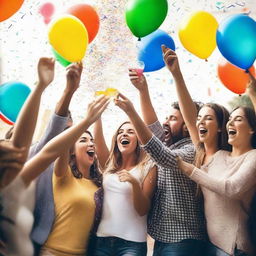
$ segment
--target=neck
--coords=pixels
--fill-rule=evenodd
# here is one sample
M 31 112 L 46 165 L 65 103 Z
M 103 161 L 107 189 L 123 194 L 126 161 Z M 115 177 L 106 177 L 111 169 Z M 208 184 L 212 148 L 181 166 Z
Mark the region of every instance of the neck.
M 78 170 L 80 171 L 83 177 L 83 178 L 90 179 L 90 166 L 85 166 L 81 164 L 77 163 Z
M 244 145 L 240 144 L 239 146 L 233 145 L 232 148 L 231 156 L 239 156 L 251 150 L 252 150 L 252 148 L 250 144 Z
M 206 156 L 210 156 L 214 154 L 219 150 L 217 145 L 217 141 L 215 140 L 214 142 L 206 143 L 204 143 L 205 150 Z
M 125 169 L 128 170 L 132 168 L 136 165 L 136 155 L 133 153 L 132 153 L 128 155 L 124 154 L 126 155 L 122 155 L 122 164 L 121 169 Z

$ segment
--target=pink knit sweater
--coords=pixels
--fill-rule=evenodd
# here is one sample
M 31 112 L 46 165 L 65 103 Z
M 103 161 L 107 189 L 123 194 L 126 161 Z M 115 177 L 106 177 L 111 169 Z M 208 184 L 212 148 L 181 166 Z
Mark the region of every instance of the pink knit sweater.
M 248 213 L 251 201 L 256 189 L 256 150 L 252 150 L 240 156 L 235 157 L 231 157 L 229 152 L 221 150 L 215 153 L 211 161 L 199 169 L 195 167 L 190 177 L 190 178 L 201 185 L 204 197 L 205 207 L 205 214 L 207 222 L 207 228 L 210 241 L 215 245 L 231 255 L 233 255 L 235 245 L 239 249 L 251 254 L 252 254 L 252 245 L 249 238 L 247 227 Z

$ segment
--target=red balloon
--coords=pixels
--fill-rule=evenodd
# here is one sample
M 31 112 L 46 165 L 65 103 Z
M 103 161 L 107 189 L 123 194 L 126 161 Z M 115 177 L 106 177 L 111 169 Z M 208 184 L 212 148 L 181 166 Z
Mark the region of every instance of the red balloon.
M 249 74 L 243 69 L 241 69 L 224 59 L 223 59 L 219 62 L 218 67 L 218 74 L 219 78 L 221 81 L 225 86 L 227 88 L 231 91 L 238 94 L 243 94 L 250 79 Z M 249 70 L 251 74 L 255 76 L 255 69 L 253 65 Z
M 97 34 L 99 29 L 99 23 L 100 25 L 99 17 L 97 13 L 93 7 L 87 4 L 80 4 L 73 6 L 67 10 L 67 13 L 73 15 L 82 21 L 84 25 L 87 30 L 89 39 L 89 43 L 93 41 L 93 40 Z
M 12 16 L 14 14 L 19 10 L 22 5 L 24 1 L 25 0 L 0 0 L 0 22 L 5 20 Z
M 0 113 L 0 119 L 6 123 L 10 125 L 14 125 L 15 124 L 3 115 Z
M 51 3 L 49 2 L 44 4 L 39 8 L 39 12 L 44 18 L 44 23 L 47 24 L 51 21 L 51 18 L 54 13 L 55 9 L 54 5 Z

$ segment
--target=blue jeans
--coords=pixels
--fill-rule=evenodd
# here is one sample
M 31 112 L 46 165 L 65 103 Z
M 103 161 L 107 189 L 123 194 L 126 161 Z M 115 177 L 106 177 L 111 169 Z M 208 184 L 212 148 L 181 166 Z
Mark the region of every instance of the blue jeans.
M 115 237 L 97 237 L 95 247 L 94 256 L 146 256 L 147 252 L 147 243 L 145 242 L 134 242 Z
M 207 247 L 207 256 L 230 256 L 229 254 L 225 252 L 221 249 L 217 247 L 211 243 L 209 243 Z M 240 250 L 236 249 L 235 248 L 234 256 L 248 256 L 247 254 Z
M 185 240 L 180 241 L 182 242 L 170 243 L 164 243 L 157 241 L 155 241 L 154 250 L 153 256 L 206 256 L 205 251 L 206 243 L 203 241 L 201 241 L 193 239 L 187 239 Z

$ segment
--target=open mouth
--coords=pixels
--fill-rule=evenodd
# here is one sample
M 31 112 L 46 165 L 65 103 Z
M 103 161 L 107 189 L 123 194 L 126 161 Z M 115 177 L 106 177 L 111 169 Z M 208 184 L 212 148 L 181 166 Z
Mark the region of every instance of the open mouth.
M 236 130 L 230 129 L 228 131 L 229 136 L 230 135 L 235 135 L 237 133 Z
M 120 141 L 122 145 L 127 145 L 131 142 L 127 139 L 125 138 Z
M 93 150 L 89 150 L 88 152 L 87 150 L 87 154 L 91 157 L 94 157 L 95 153 Z
M 170 127 L 165 125 L 163 126 L 164 130 L 165 137 L 169 137 L 171 134 Z
M 200 128 L 199 131 L 200 134 L 205 134 L 209 131 L 208 130 L 204 128 Z

